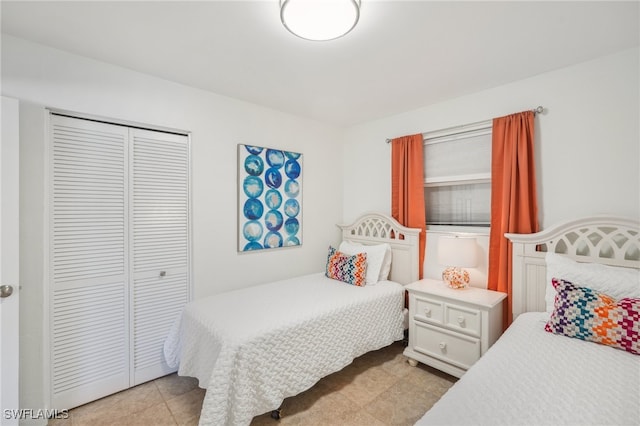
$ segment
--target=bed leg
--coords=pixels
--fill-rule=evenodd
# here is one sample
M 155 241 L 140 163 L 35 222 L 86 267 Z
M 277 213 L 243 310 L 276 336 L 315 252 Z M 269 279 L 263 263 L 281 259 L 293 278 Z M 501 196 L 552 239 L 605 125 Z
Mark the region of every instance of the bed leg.
M 418 362 L 419 361 L 413 360 L 415 359 L 408 358 L 408 362 L 410 366 L 415 367 L 417 366 Z
M 281 417 L 281 408 L 279 408 L 277 409 L 272 411 L 271 414 L 271 418 L 276 419 L 274 420 L 279 420 Z

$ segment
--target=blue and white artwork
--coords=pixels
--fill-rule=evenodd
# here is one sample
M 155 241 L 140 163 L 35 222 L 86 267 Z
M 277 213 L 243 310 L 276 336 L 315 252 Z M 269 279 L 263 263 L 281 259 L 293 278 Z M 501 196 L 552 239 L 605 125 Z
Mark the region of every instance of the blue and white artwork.
M 238 144 L 238 250 L 242 252 L 302 245 L 302 154 L 288 151 L 249 145 Z

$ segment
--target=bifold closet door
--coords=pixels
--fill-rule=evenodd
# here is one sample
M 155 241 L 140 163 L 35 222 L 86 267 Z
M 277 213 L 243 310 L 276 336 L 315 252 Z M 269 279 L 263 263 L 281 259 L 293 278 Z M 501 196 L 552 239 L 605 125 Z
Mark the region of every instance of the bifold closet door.
M 171 326 L 190 297 L 189 291 L 189 148 L 187 136 L 131 128 L 130 135 L 131 180 L 130 193 L 131 238 L 132 325 L 132 386 L 175 371 L 168 367 L 163 357 L 163 343 Z
M 130 380 L 128 250 L 128 195 L 127 184 L 128 129 L 120 126 L 75 119 L 51 114 L 49 189 L 49 331 L 51 407 L 60 408 L 73 407 L 129 387 Z
M 51 114 L 49 205 L 50 244 L 49 251 L 49 330 L 51 408 L 71 408 L 175 371 L 166 365 L 163 354 L 163 343 L 171 326 L 190 297 L 189 143 L 188 136 L 123 126 Z

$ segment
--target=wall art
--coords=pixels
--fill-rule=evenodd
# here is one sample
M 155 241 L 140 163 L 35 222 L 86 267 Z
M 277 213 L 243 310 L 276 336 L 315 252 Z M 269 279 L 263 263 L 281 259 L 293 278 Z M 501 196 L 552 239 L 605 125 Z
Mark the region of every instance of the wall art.
M 238 144 L 238 252 L 244 252 L 258 250 L 297 246 L 302 245 L 302 182 L 303 154 L 277 149 L 248 145 Z

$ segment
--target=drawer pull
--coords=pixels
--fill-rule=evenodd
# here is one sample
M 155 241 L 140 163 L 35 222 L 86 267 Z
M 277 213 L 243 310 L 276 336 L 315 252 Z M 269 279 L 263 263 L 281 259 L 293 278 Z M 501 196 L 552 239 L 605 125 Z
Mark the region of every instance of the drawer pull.
M 425 308 L 424 312 L 425 316 L 430 316 L 431 310 L 430 308 Z
M 439 346 L 441 350 L 445 350 L 446 348 L 446 344 L 445 342 L 441 342 L 439 345 Z
M 457 319 L 458 322 L 461 326 L 464 325 L 465 319 L 463 316 L 458 316 Z
M 165 277 L 166 275 L 166 271 L 160 271 L 159 276 L 161 277 Z

